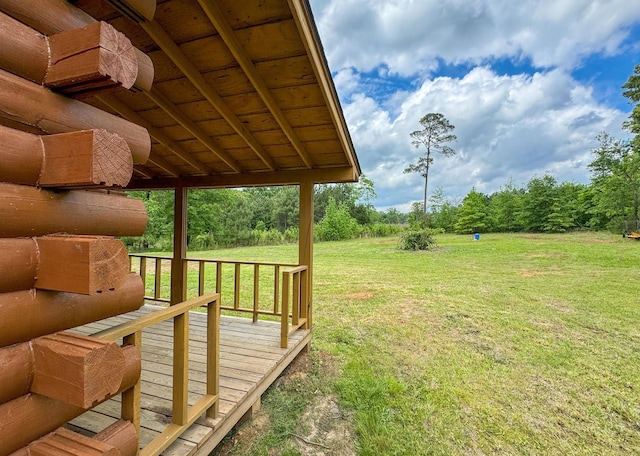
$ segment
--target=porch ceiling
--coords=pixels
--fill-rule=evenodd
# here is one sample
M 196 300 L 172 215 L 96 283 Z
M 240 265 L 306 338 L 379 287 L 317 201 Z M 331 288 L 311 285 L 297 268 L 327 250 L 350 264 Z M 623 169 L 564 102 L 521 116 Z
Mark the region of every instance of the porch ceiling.
M 137 166 L 129 188 L 211 187 L 292 184 L 310 180 L 314 182 L 343 182 L 357 180 L 360 171 L 357 159 L 325 59 L 307 0 L 159 0 L 153 21 L 136 22 L 121 15 L 106 2 L 80 1 L 75 2 L 95 18 L 109 22 L 128 37 L 136 47 L 149 55 L 156 67 L 153 88 L 148 92 L 121 92 L 93 97 L 87 102 L 146 127 L 152 137 L 152 149 L 149 162 Z

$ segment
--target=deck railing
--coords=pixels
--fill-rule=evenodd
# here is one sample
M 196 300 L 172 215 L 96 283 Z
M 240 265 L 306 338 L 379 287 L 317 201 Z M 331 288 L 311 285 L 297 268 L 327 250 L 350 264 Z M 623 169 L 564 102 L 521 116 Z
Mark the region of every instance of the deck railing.
M 250 314 L 255 323 L 261 316 L 278 318 L 281 324 L 281 347 L 287 348 L 288 335 L 299 328 L 309 329 L 311 309 L 309 289 L 308 266 L 286 263 L 238 261 L 206 259 L 184 259 L 187 275 L 187 297 L 198 296 L 213 291 L 221 295 L 220 310 Z M 145 285 L 145 300 L 169 303 L 171 266 L 171 257 L 130 254 L 131 270 L 140 274 Z M 269 286 L 264 286 L 265 281 L 270 281 Z
M 174 322 L 173 353 L 173 379 L 172 422 L 153 440 L 140 451 L 140 456 L 157 456 L 182 434 L 204 413 L 211 418 L 217 418 L 219 403 L 219 350 L 220 296 L 216 292 L 189 300 L 94 334 L 93 336 L 107 340 L 123 340 L 124 345 L 135 345 L 140 351 L 142 343 L 142 330 L 172 318 Z M 199 307 L 207 307 L 206 371 L 206 392 L 193 406 L 188 406 L 189 328 L 189 311 Z M 141 408 L 141 381 L 139 380 L 132 388 L 122 393 L 122 418 L 131 421 L 140 436 Z

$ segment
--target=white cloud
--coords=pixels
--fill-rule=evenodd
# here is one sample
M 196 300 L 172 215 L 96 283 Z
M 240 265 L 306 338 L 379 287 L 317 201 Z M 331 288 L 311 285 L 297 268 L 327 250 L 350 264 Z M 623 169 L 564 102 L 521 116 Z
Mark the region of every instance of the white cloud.
M 437 68 L 439 58 L 448 63 L 481 63 L 491 59 L 507 58 L 512 59 L 530 58 L 536 67 L 545 68 L 553 67 L 572 68 L 579 64 L 582 58 L 593 53 L 615 54 L 626 35 L 625 29 L 640 19 L 640 2 L 625 0 L 419 0 L 311 0 L 331 67 L 335 70 L 351 67 L 367 72 L 384 65 L 393 73 L 404 75 L 424 74 Z
M 478 191 L 493 192 L 512 178 L 517 185 L 523 184 L 534 175 L 552 171 L 559 180 L 585 180 L 590 151 L 595 146 L 594 137 L 599 131 L 617 129 L 626 114 L 601 105 L 594 100 L 588 87 L 582 86 L 561 70 L 526 75 L 502 76 L 487 68 L 478 67 L 462 78 L 443 77 L 425 81 L 415 92 L 406 95 L 400 106 L 401 113 L 393 121 L 387 109 L 363 94 L 355 94 L 343 108 L 364 172 L 375 182 L 380 206 L 390 206 L 421 199 L 423 182 L 420 176 L 403 174 L 404 169 L 424 152 L 411 146 L 409 133 L 420 127 L 418 120 L 428 112 L 441 112 L 456 126 L 457 142 L 452 145 L 458 153 L 451 158 L 436 156 L 430 175 L 430 191 L 441 186 L 449 196 L 464 196 L 474 185 Z

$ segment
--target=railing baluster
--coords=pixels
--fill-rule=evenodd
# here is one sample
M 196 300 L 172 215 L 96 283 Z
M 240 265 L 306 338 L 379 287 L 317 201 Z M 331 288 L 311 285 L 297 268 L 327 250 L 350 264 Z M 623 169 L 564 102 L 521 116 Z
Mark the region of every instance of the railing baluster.
M 241 264 L 236 262 L 234 273 L 234 310 L 238 310 L 240 307 L 240 287 L 241 285 L 240 280 Z
M 274 269 L 274 292 L 273 307 L 273 311 L 274 315 L 278 313 L 278 307 L 280 288 L 280 266 L 275 264 Z
M 304 329 L 310 329 L 309 324 L 309 320 L 308 316 L 309 312 L 309 295 L 308 278 L 309 278 L 307 269 L 303 270 L 305 271 L 301 271 L 301 316 L 305 321 L 304 325 Z
M 198 287 L 198 296 L 201 296 L 205 294 L 205 262 L 201 260 L 198 261 L 199 267 L 199 273 L 198 278 L 199 276 Z
M 140 268 L 139 273 L 141 277 L 145 291 L 145 296 L 147 296 L 146 289 L 146 283 L 147 263 L 147 258 L 145 257 L 140 257 Z
M 299 325 L 300 307 L 300 273 L 299 271 L 293 274 L 293 291 L 292 314 L 292 323 L 295 327 Z
M 162 258 L 156 258 L 155 263 L 155 271 L 154 294 L 154 299 L 159 299 L 161 296 L 161 276 L 162 262 Z
M 219 346 L 220 302 L 219 298 L 207 305 L 207 394 L 217 396 L 218 398 L 213 406 L 207 410 L 207 417 L 212 418 L 217 418 L 219 411 L 219 373 L 220 369 L 219 362 Z
M 254 279 L 253 302 L 253 321 L 254 323 L 258 321 L 259 301 L 259 279 L 260 269 L 259 264 L 254 264 Z

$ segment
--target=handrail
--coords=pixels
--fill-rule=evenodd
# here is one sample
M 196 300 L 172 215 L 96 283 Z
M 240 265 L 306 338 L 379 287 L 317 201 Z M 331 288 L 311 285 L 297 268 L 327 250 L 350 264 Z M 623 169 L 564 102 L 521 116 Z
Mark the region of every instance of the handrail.
M 220 297 L 219 293 L 210 293 L 140 317 L 136 319 L 93 334 L 94 337 L 112 341 L 122 338 L 125 345 L 134 345 L 141 351 L 143 329 L 173 318 L 174 320 L 172 423 L 161 433 L 140 451 L 140 456 L 157 456 L 183 433 L 205 412 L 209 418 L 217 418 L 219 406 L 219 347 Z M 188 407 L 189 323 L 189 310 L 203 306 L 207 306 L 207 355 L 206 393 L 192 406 Z M 130 389 L 122 393 L 122 418 L 131 421 L 140 436 L 141 406 L 141 382 L 139 378 L 137 383 Z
M 309 329 L 311 318 L 311 304 L 310 300 L 308 266 L 288 263 L 240 261 L 189 258 L 181 261 L 185 262 L 184 269 L 188 277 L 197 271 L 197 294 L 202 296 L 207 290 L 205 275 L 207 265 L 215 265 L 215 292 L 221 294 L 220 310 L 251 314 L 253 322 L 257 322 L 260 316 L 269 316 L 279 318 L 282 326 L 281 345 L 286 348 L 286 340 L 289 334 L 299 328 Z M 163 268 L 163 262 L 173 261 L 170 257 L 138 254 L 131 254 L 130 258 L 139 258 L 139 271 L 146 288 L 147 282 L 147 260 L 155 261 L 152 295 L 145 295 L 145 299 L 162 302 L 169 302 L 168 297 L 163 297 L 161 291 Z M 261 303 L 261 272 L 265 268 L 273 268 L 272 299 L 272 307 L 268 309 Z M 252 266 L 253 295 L 250 299 L 249 287 L 243 287 L 243 277 Z M 233 272 L 230 276 L 222 272 L 230 266 Z M 197 264 L 196 268 L 190 267 L 193 263 Z M 247 306 L 249 298 L 252 306 Z M 244 304 L 242 295 L 246 298 Z

